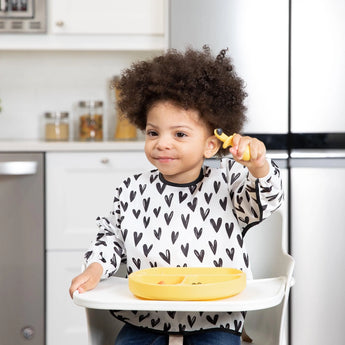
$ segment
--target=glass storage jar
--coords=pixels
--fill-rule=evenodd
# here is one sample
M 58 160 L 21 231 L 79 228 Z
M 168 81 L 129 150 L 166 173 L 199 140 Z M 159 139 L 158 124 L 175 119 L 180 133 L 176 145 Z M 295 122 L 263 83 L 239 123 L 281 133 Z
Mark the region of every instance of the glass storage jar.
M 48 141 L 68 141 L 69 137 L 69 120 L 68 116 L 69 116 L 68 112 L 45 112 L 45 139 Z
M 79 115 L 79 140 L 84 141 L 101 141 L 103 138 L 103 101 L 81 101 L 78 103 Z

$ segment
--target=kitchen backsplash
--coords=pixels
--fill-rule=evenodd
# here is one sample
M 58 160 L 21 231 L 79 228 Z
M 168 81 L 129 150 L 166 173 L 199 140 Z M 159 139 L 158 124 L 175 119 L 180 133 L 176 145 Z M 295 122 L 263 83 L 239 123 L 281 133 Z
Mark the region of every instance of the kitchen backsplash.
M 76 130 L 75 121 L 77 116 L 76 106 L 79 100 L 102 100 L 104 104 L 104 140 L 112 139 L 114 134 L 116 118 L 113 91 L 109 89 L 109 84 L 113 76 L 117 75 L 134 61 L 145 59 L 160 53 L 149 51 L 126 51 L 107 52 L 77 51 L 0 51 L 0 95 L 2 111 L 0 113 L 0 140 L 7 139 L 28 140 L 44 139 L 44 113 L 48 111 L 65 111 L 69 112 L 71 124 L 71 135 L 75 134 Z

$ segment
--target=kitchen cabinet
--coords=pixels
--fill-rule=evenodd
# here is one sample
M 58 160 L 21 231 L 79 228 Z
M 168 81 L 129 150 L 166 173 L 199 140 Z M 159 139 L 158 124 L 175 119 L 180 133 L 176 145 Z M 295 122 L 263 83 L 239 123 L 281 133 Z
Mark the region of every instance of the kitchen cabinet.
M 110 213 L 114 190 L 126 176 L 132 175 L 139 171 L 152 169 L 143 152 L 138 150 L 129 152 L 51 152 L 46 153 L 46 227 L 47 271 L 47 345 L 72 345 L 80 343 L 87 344 L 87 332 L 85 310 L 74 305 L 69 297 L 68 290 L 72 278 L 80 273 L 83 255 L 90 243 L 95 237 L 97 230 L 95 222 L 97 216 L 105 216 Z
M 100 0 L 96 2 L 89 0 L 47 0 L 47 34 L 1 34 L 0 50 L 99 50 L 111 51 L 118 50 L 140 50 L 157 51 L 164 50 L 167 46 L 167 16 L 168 10 L 167 0 Z
M 58 34 L 137 34 L 163 35 L 164 30 L 164 23 L 163 19 L 164 7 L 164 2 L 160 0 L 98 0 L 97 2 L 90 0 L 52 0 L 50 4 L 50 15 L 49 24 L 51 33 Z

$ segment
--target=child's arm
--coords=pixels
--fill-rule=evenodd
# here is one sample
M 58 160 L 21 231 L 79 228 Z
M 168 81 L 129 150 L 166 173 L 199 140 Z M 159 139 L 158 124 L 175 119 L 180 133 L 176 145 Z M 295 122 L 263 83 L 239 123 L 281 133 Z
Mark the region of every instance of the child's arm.
M 266 148 L 263 142 L 258 139 L 247 136 L 242 136 L 236 133 L 233 137 L 233 146 L 229 150 L 235 160 L 241 164 L 247 167 L 250 172 L 254 177 L 259 178 L 264 177 L 268 174 L 270 169 L 269 164 L 266 158 Z M 248 145 L 250 149 L 250 161 L 245 161 L 241 159 L 247 147 Z
M 100 280 L 103 272 L 103 268 L 100 264 L 95 262 L 91 264 L 86 268 L 84 272 L 74 278 L 73 277 L 69 291 L 71 298 L 73 298 L 73 294 L 77 289 L 79 293 L 82 293 L 89 290 L 90 290 L 96 287 Z

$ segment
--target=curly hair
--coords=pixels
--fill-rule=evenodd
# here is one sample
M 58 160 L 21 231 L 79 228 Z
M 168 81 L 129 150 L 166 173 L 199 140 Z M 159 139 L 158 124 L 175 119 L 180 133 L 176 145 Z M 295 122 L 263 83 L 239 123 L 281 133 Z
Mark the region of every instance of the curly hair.
M 231 59 L 226 56 L 227 49 L 222 50 L 214 59 L 208 46 L 204 46 L 202 51 L 197 51 L 189 48 L 183 53 L 172 48 L 162 55 L 147 61 L 141 61 L 133 64 L 122 72 L 121 77 L 114 85 L 120 91 L 121 97 L 118 103 L 119 108 L 133 124 L 143 131 L 146 126 L 146 114 L 154 104 L 160 101 L 169 101 L 185 109 L 192 109 L 198 111 L 201 120 L 205 122 L 211 132 L 215 128 L 222 128 L 225 133 L 240 132 L 246 118 L 244 100 L 247 95 L 244 89 L 244 81 L 236 75 Z M 221 149 L 218 153 L 220 156 L 229 152 Z

